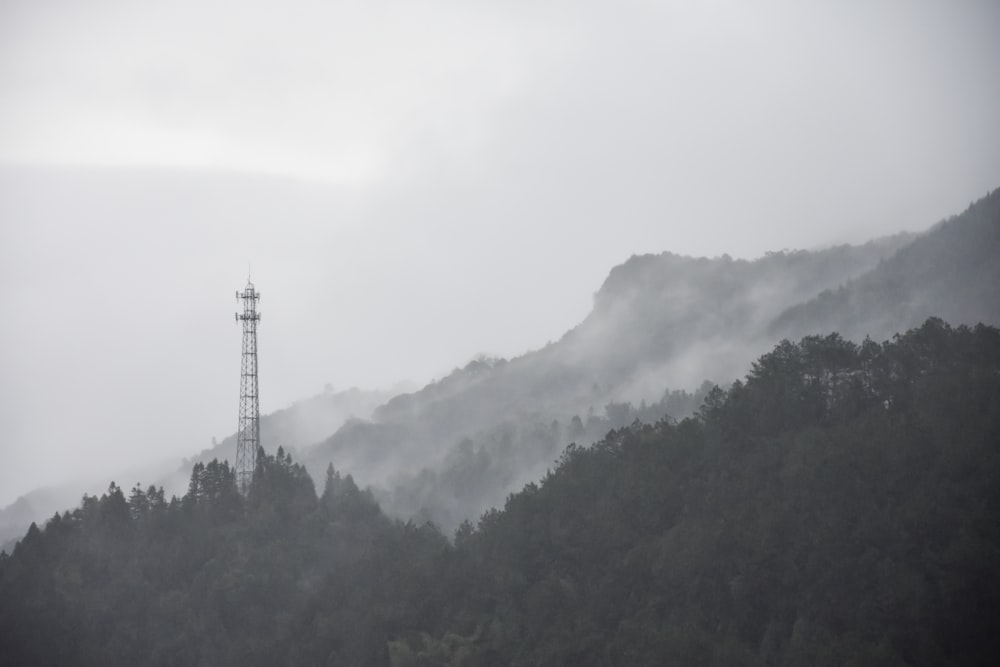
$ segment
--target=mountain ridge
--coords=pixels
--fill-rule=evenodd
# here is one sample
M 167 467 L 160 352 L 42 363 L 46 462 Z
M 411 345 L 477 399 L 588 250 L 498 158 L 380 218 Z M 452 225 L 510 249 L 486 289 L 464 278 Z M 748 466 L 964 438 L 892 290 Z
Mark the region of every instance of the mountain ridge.
M 704 380 L 727 383 L 778 338 L 816 330 L 845 330 L 847 338 L 864 338 L 831 299 L 864 289 L 893 295 L 892 300 L 905 303 L 886 276 L 917 274 L 925 283 L 944 276 L 941 289 L 927 291 L 927 316 L 946 311 L 969 268 L 990 275 L 997 274 L 997 230 L 1000 226 L 1000 190 L 995 190 L 960 214 L 938 223 L 919 235 L 904 232 L 855 246 L 841 245 L 813 250 L 776 251 L 755 259 L 689 257 L 671 252 L 634 255 L 612 268 L 594 295 L 593 309 L 581 322 L 550 344 L 510 359 L 478 358 L 417 390 L 372 401 L 354 417 L 316 423 L 296 434 L 272 432 L 265 442 L 294 451 L 318 480 L 330 462 L 374 488 L 386 510 L 398 516 L 422 516 L 449 528 L 497 504 L 522 484 L 545 474 L 560 451 L 571 442 L 592 442 L 639 416 L 652 422 L 666 414 L 678 419 L 693 413 L 710 387 Z M 966 295 L 986 323 L 1000 324 L 1000 298 L 992 299 L 1000 279 L 978 281 L 981 288 Z M 881 339 L 903 330 L 914 315 L 879 307 L 874 314 L 882 317 Z M 235 435 L 183 463 L 181 474 L 197 461 L 231 458 Z M 262 419 L 265 434 L 280 416 L 280 411 Z M 936 256 L 935 249 L 943 245 L 953 251 Z M 875 316 L 859 310 L 861 324 Z M 921 268 L 930 258 L 936 262 L 933 270 Z
M 867 335 L 880 339 L 912 327 L 932 315 L 953 323 L 1000 323 L 1000 244 L 1000 189 L 996 189 L 971 205 L 963 213 L 938 223 L 863 276 L 834 290 L 825 291 L 807 302 L 793 306 L 780 315 L 769 329 L 772 334 L 794 338 L 814 330 L 824 330 L 835 322 L 846 337 L 861 338 Z
M 1000 224 L 995 191 L 966 211 L 919 234 L 901 233 L 856 246 L 842 245 L 808 251 L 778 251 L 753 260 L 688 257 L 670 252 L 633 256 L 613 268 L 595 294 L 592 313 L 552 344 L 508 360 L 477 359 L 441 379 L 375 410 L 370 425 L 349 427 L 302 453 L 315 477 L 331 459 L 336 467 L 350 470 L 360 482 L 381 488 L 378 498 L 392 515 L 428 517 L 451 529 L 462 519 L 450 509 L 468 502 L 465 519 L 496 505 L 530 477 L 544 474 L 563 447 L 573 441 L 593 442 L 625 415 L 636 414 L 678 388 L 693 390 L 707 380 L 726 383 L 773 344 L 780 319 L 792 309 L 850 285 L 867 282 L 885 266 L 909 266 L 924 259 L 923 245 L 935 245 L 943 233 L 965 238 L 975 226 Z M 978 293 L 971 296 L 988 323 L 1000 323 L 999 306 Z M 471 498 L 461 490 L 471 469 L 479 472 L 481 497 Z M 689 415 L 698 405 L 688 398 L 673 400 L 674 419 Z M 949 296 L 944 289 L 929 302 L 925 318 L 944 308 Z M 910 319 L 898 318 L 887 327 L 882 339 L 910 327 Z M 966 267 L 961 252 L 943 258 L 959 276 Z M 826 331 L 838 330 L 839 322 L 826 320 Z M 952 324 L 976 324 L 958 317 Z M 584 426 L 570 429 L 574 418 Z M 862 339 L 849 329 L 848 338 Z M 446 481 L 462 477 L 461 485 Z

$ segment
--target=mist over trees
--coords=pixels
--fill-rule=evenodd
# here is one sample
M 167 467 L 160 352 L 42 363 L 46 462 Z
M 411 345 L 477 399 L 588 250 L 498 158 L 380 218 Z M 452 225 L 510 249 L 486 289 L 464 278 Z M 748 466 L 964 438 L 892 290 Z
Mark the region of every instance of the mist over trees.
M 16 664 L 663 664 L 985 664 L 1000 651 L 991 622 L 1000 610 L 997 514 L 1000 509 L 1000 339 L 995 256 L 1000 235 L 1000 198 L 996 192 L 921 236 L 893 236 L 862 246 L 770 254 L 756 261 L 641 255 L 612 270 L 587 319 L 556 342 L 512 360 L 480 358 L 417 391 L 391 397 L 351 391 L 314 397 L 261 420 L 275 452 L 260 450 L 253 485 L 245 498 L 236 491 L 226 439 L 191 460 L 185 492 L 174 495 L 161 485 L 117 486 L 32 526 L 0 559 L 0 655 Z M 954 324 L 935 317 L 882 343 L 869 335 L 936 311 L 948 313 Z M 807 333 L 780 342 L 780 331 Z
M 594 442 L 610 428 L 625 426 L 637 417 L 651 422 L 665 416 L 681 419 L 696 411 L 712 381 L 730 382 L 751 359 L 766 348 L 764 328 L 787 305 L 861 273 L 911 239 L 902 235 L 856 247 L 844 246 L 816 252 L 774 253 L 754 262 L 728 259 L 695 259 L 671 255 L 634 257 L 613 270 L 596 295 L 592 315 L 554 344 L 511 360 L 481 358 L 416 392 L 398 396 L 376 409 L 370 422 L 348 424 L 324 442 L 301 452 L 308 468 L 318 477 L 329 459 L 375 489 L 384 508 L 395 516 L 430 519 L 449 529 L 499 503 L 509 493 L 545 474 L 564 446 L 574 441 Z
M 694 413 L 712 382 L 729 383 L 779 338 L 845 330 L 858 343 L 868 335 L 879 341 L 944 311 L 951 323 L 1000 323 L 996 256 L 1000 256 L 1000 190 L 922 235 L 899 234 L 857 246 L 838 246 L 821 250 L 774 252 L 754 261 L 681 257 L 670 253 L 636 256 L 614 268 L 596 294 L 591 315 L 555 343 L 513 359 L 479 359 L 416 392 L 397 396 L 375 410 L 370 422 L 349 424 L 321 443 L 302 452 L 305 463 L 318 480 L 328 460 L 353 473 L 363 485 L 373 485 L 384 510 L 397 517 L 433 520 L 447 530 L 497 504 L 509 493 L 543 476 L 563 447 L 571 442 L 591 442 L 637 417 L 650 423 L 666 415 L 679 420 Z M 828 303 L 829 295 L 857 292 L 872 303 L 849 311 Z
M 351 476 L 328 466 L 321 494 L 304 468 L 283 451 L 260 454 L 251 492 L 243 499 L 226 462 L 196 463 L 185 495 L 167 500 L 157 487 L 127 491 L 112 483 L 106 493 L 29 530 L 11 555 L 0 556 L 0 654 L 14 664 L 364 664 L 368 665 L 611 664 L 987 664 L 1000 650 L 992 622 L 1000 608 L 1000 573 L 994 563 L 1000 540 L 995 518 L 1000 507 L 1000 330 L 982 325 L 955 328 L 935 319 L 882 345 L 866 339 L 860 346 L 833 334 L 778 344 L 729 389 L 712 388 L 694 417 L 617 427 L 594 445 L 565 448 L 553 470 L 448 539 L 432 525 L 388 519 Z
M 293 452 L 318 442 L 339 428 L 347 420 L 369 418 L 374 409 L 391 397 L 391 392 L 364 390 L 354 388 L 338 391 L 330 388 L 322 393 L 297 401 L 290 407 L 261 416 L 262 439 Z M 0 548 L 10 550 L 32 521 L 40 521 L 76 503 L 83 493 L 92 494 L 102 489 L 106 481 L 79 480 L 74 483 L 38 489 L 20 498 L 14 503 L 0 510 Z M 206 464 L 213 459 L 224 460 L 235 456 L 236 438 L 234 434 L 219 441 L 212 437 L 213 445 L 184 461 L 173 461 L 167 465 L 161 464 L 136 471 L 117 470 L 112 473 L 122 479 L 151 479 L 171 493 L 184 493 L 192 467 L 198 463 Z
M 1000 203 L 1000 0 L 852 2 L 300 2 L 0 3 L 0 520 L 0 666 L 607 667 L 955 667 L 1000 665 Z
M 826 290 L 810 301 L 791 307 L 775 320 L 769 330 L 773 335 L 797 337 L 810 332 L 837 328 L 845 337 L 859 339 L 867 335 L 880 339 L 915 326 L 932 315 L 953 323 L 1000 323 L 1000 210 L 1000 188 L 970 205 L 966 211 L 941 222 L 929 231 L 882 261 L 871 271 L 832 290 Z
M 384 392 L 336 392 L 307 399 L 261 419 L 263 441 L 295 453 L 319 484 L 329 462 L 353 475 L 362 488 L 370 486 L 386 512 L 401 519 L 432 520 L 447 531 L 497 505 L 527 482 L 540 480 L 569 442 L 592 442 L 637 417 L 651 423 L 667 414 L 677 420 L 691 415 L 703 399 L 705 382 L 727 385 L 779 338 L 835 331 L 858 343 L 868 334 L 878 341 L 941 313 L 951 324 L 1000 323 L 1000 282 L 995 257 L 1000 256 L 1000 191 L 996 191 L 921 235 L 901 234 L 856 246 L 838 246 L 819 250 L 774 252 L 756 260 L 689 258 L 669 253 L 635 256 L 613 269 L 595 295 L 591 315 L 557 341 L 513 359 L 479 358 L 416 391 L 392 396 Z M 0 513 L 0 540 L 15 540 L 32 520 L 40 520 L 79 496 L 80 488 L 69 494 L 36 494 Z M 157 483 L 180 492 L 193 462 L 233 456 L 234 435 L 191 459 L 180 471 L 166 470 L 156 476 Z

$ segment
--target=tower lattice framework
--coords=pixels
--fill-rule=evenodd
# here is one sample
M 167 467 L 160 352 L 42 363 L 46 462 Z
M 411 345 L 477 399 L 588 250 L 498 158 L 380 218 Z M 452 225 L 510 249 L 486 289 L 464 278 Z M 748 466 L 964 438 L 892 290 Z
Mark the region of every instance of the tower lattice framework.
M 243 329 L 239 419 L 236 458 L 236 480 L 241 492 L 247 494 L 255 469 L 257 450 L 260 444 L 257 326 L 261 316 L 257 309 L 257 301 L 261 298 L 249 278 L 243 292 L 236 291 L 236 299 L 243 302 L 243 313 L 236 312 L 236 322 L 242 322 Z

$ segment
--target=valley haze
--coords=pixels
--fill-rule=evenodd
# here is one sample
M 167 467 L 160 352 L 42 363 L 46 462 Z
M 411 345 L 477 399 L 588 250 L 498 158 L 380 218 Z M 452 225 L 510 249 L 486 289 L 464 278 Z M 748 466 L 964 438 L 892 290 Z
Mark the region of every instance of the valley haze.
M 784 249 L 815 249 L 926 230 L 1000 184 L 1000 84 L 993 69 L 1000 60 L 1000 9 L 995 2 L 889 2 L 872 5 L 719 2 L 693 8 L 679 3 L 477 3 L 459 8 L 444 2 L 339 5 L 251 3 L 235 16 L 224 2 L 45 4 L 14 1 L 0 8 L 0 449 L 0 507 L 32 490 L 196 456 L 235 430 L 238 403 L 239 337 L 231 294 L 251 276 L 263 293 L 260 335 L 262 412 L 274 413 L 304 398 L 356 388 L 385 398 L 401 380 L 422 387 L 479 357 L 511 359 L 545 349 L 586 319 L 611 268 L 651 253 L 750 260 Z M 697 390 L 702 369 L 678 362 L 614 399 L 658 399 L 663 388 Z M 366 418 L 381 400 L 359 406 L 356 416 Z
M 332 465 L 370 489 L 389 516 L 432 522 L 447 534 L 504 502 L 510 494 L 546 476 L 567 446 L 595 442 L 612 429 L 698 415 L 718 380 L 725 386 L 740 377 L 776 339 L 840 330 L 853 338 L 883 340 L 941 313 L 957 324 L 1000 323 L 1000 189 L 920 234 L 900 233 L 856 246 L 843 245 L 809 251 L 780 251 L 755 260 L 691 258 L 669 253 L 638 255 L 613 268 L 595 296 L 591 313 L 557 341 L 510 359 L 482 356 L 415 391 L 325 390 L 261 418 L 261 437 L 266 446 L 295 454 L 315 480 L 322 480 Z M 30 493 L 0 512 L 0 543 L 11 545 L 27 524 L 74 502 L 87 488 L 79 483 Z M 192 467 L 232 457 L 236 436 L 230 436 L 180 465 L 165 466 L 146 477 L 172 494 L 183 492 Z
M 1000 248 L 1000 4 L 997 0 L 514 1 L 123 0 L 3 0 L 0 18 L 0 664 L 159 665 L 817 665 L 993 664 L 1000 650 Z M 251 280 L 258 295 L 259 448 L 248 485 L 246 447 L 235 470 L 241 397 L 241 291 Z

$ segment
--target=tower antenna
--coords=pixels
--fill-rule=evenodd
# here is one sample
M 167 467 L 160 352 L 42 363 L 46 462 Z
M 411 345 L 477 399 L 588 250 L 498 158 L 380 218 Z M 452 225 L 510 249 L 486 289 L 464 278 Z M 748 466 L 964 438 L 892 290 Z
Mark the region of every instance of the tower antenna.
M 256 307 L 261 295 L 255 288 L 248 275 L 248 280 L 243 292 L 236 291 L 236 299 L 243 302 L 243 313 L 236 312 L 236 321 L 243 323 L 243 330 L 239 417 L 235 473 L 239 489 L 244 495 L 248 492 L 254 473 L 258 448 L 260 443 L 258 365 L 257 344 L 257 324 L 262 318 Z

